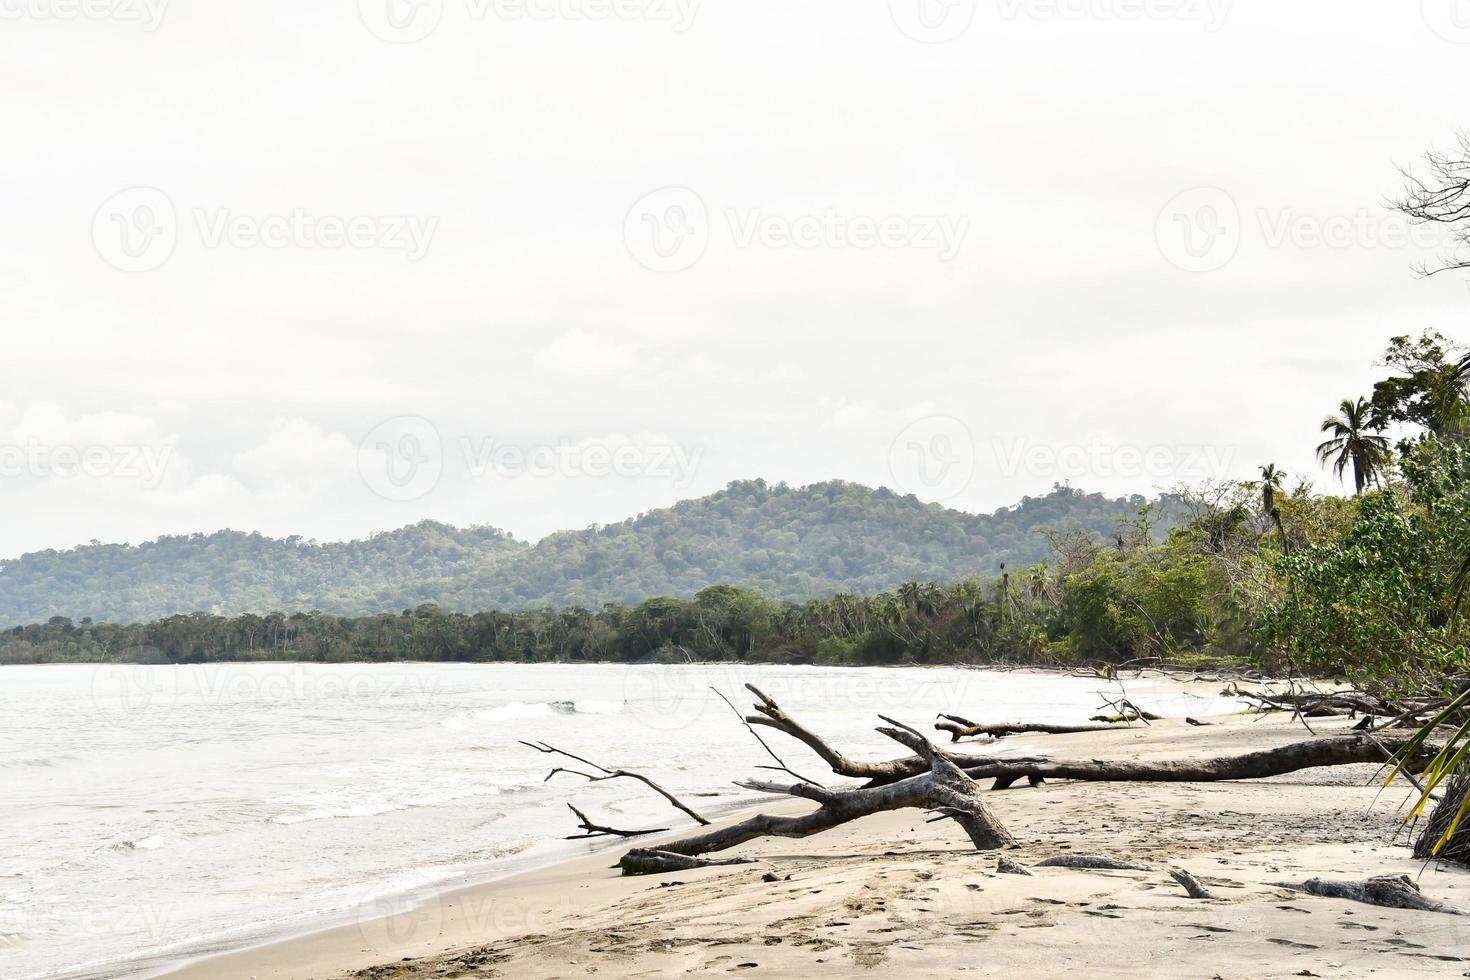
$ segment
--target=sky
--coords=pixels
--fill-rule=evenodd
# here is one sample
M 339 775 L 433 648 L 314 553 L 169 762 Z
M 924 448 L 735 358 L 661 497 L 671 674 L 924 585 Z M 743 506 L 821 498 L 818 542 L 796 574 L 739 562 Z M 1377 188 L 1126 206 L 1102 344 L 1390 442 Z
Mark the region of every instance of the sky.
M 0 393 L 0 555 L 227 527 L 334 541 L 429 519 L 503 527 L 523 538 L 617 520 L 752 477 L 801 484 L 836 478 L 886 486 L 970 511 L 989 511 L 1063 483 L 1118 495 L 1251 475 L 1266 461 L 1334 490 L 1313 459 L 1320 420 L 1344 398 L 1369 392 L 1388 337 L 1430 328 L 1470 341 L 1465 277 L 1413 274 L 1441 243 L 1385 209 L 1407 167 L 1465 127 L 1470 5 L 1463 0 L 807 0 L 1 0 L 0 317 L 6 371 Z

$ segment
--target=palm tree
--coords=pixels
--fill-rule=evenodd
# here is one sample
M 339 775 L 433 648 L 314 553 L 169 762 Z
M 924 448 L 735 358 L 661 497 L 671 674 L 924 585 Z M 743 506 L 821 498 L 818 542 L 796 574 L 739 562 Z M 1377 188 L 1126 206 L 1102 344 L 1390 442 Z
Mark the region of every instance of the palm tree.
M 1283 490 L 1282 483 L 1285 474 L 1272 462 L 1261 468 L 1262 494 L 1263 511 L 1268 515 L 1272 515 L 1276 512 L 1275 493 Z
M 1350 462 L 1353 468 L 1356 494 L 1361 494 L 1369 479 L 1381 486 L 1380 473 L 1391 460 L 1388 438 L 1369 432 L 1370 403 L 1365 399 L 1359 398 L 1355 400 L 1343 400 L 1340 405 L 1340 415 L 1326 417 L 1321 426 L 1322 432 L 1332 435 L 1315 449 L 1319 460 L 1325 466 L 1331 464 L 1336 475 L 1341 479 Z

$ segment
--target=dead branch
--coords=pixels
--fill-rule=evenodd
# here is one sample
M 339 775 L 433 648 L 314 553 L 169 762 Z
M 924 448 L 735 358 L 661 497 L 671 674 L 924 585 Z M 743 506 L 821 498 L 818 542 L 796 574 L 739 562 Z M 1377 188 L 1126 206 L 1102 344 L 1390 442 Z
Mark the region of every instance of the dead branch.
M 1199 899 L 1215 899 L 1214 895 L 1203 886 L 1199 881 L 1186 871 L 1178 868 L 1169 869 L 1170 876 L 1184 888 L 1190 898 Z
M 710 821 L 700 815 L 650 778 L 639 773 L 618 769 L 609 769 L 587 759 L 557 748 L 543 742 L 532 743 L 523 740 L 519 743 L 544 754 L 562 755 L 597 770 L 602 775 L 596 775 L 578 770 L 559 767 L 552 769 L 544 781 L 548 781 L 559 773 L 566 773 L 584 778 L 591 782 L 599 782 L 621 778 L 633 779 L 643 783 L 663 797 L 673 806 L 683 812 L 702 825 L 709 825 Z
M 791 769 L 784 761 L 770 746 L 724 694 L 712 685 L 711 688 L 730 708 L 737 718 L 746 729 L 757 741 L 765 751 L 777 764 L 775 767 L 763 766 L 759 768 L 784 772 L 802 782 L 820 785 L 817 781 L 810 779 Z
M 952 742 L 965 738 L 988 736 L 998 738 L 1016 734 L 1071 734 L 1114 730 L 1113 725 L 1063 725 L 1019 722 L 1013 723 L 980 724 L 956 715 L 940 714 L 934 727 L 938 731 L 949 732 Z
M 1303 883 L 1269 882 L 1270 886 L 1305 892 L 1316 896 L 1343 899 L 1384 907 L 1462 915 L 1467 913 L 1424 897 L 1417 884 L 1406 875 L 1373 877 L 1361 882 L 1336 881 L 1314 878 Z
M 577 835 L 571 835 L 563 839 L 573 840 L 607 836 L 615 836 L 625 838 L 630 838 L 655 833 L 665 832 L 670 828 L 657 828 L 641 830 L 624 830 L 596 824 L 592 822 L 582 811 L 572 804 L 566 804 L 578 818 L 580 827 L 587 832 Z

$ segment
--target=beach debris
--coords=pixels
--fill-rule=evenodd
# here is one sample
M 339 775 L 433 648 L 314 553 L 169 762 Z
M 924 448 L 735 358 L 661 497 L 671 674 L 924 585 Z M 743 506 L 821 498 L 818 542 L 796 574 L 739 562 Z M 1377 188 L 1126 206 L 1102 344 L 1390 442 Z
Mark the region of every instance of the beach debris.
M 1042 757 L 1002 757 L 933 750 L 975 780 L 994 779 L 993 789 L 1006 789 L 1022 778 L 1035 785 L 1055 779 L 1113 782 L 1208 782 L 1265 778 L 1311 768 L 1362 763 L 1382 763 L 1384 749 L 1394 753 L 1407 746 L 1407 738 L 1370 739 L 1365 732 L 1314 738 L 1267 750 L 1205 759 L 1162 760 L 1149 762 L 1088 760 L 1056 761 Z M 867 787 L 881 786 L 927 772 L 930 763 L 916 754 L 887 761 L 862 761 L 850 759 L 786 712 L 780 705 L 753 685 L 745 685 L 756 697 L 755 712 L 745 721 L 785 733 L 811 748 L 838 776 L 868 780 Z M 1419 755 L 1426 761 L 1434 754 L 1433 746 L 1426 746 Z
M 1060 867 L 1081 870 L 1121 870 L 1150 871 L 1154 870 L 1151 866 L 1122 860 L 1103 854 L 1070 854 L 1052 857 L 1037 863 L 1034 867 Z
M 1432 912 L 1463 916 L 1466 912 L 1424 897 L 1418 885 L 1406 874 L 1373 877 L 1359 882 L 1329 880 L 1313 878 L 1302 883 L 1268 882 L 1269 886 L 1294 890 L 1321 897 L 1345 899 L 1383 907 Z
M 1034 876 L 1030 870 L 1020 863 L 1003 855 L 998 859 L 997 872 L 1000 874 L 1005 874 L 1025 876 Z
M 658 874 L 676 871 L 685 871 L 718 866 L 733 866 L 757 863 L 753 858 L 712 859 L 660 849 L 635 848 L 626 853 L 615 866 L 620 868 L 625 876 L 630 875 Z
M 939 819 L 952 819 L 963 828 L 978 851 L 1014 846 L 1017 842 L 982 801 L 982 788 L 954 764 L 918 730 L 880 714 L 886 725 L 876 730 L 909 749 L 928 764 L 927 772 L 883 785 L 847 790 L 837 790 L 805 782 L 784 785 L 755 779 L 736 783 L 744 789 L 804 799 L 818 804 L 817 809 L 795 816 L 759 814 L 735 823 L 662 845 L 660 852 L 696 857 L 764 837 L 804 838 L 875 813 L 910 808 L 929 810 Z M 648 862 L 637 850 L 619 862 L 625 874 L 640 874 L 663 865 Z
M 960 716 L 941 713 L 935 725 L 936 730 L 949 733 L 953 742 L 966 738 L 988 737 L 999 738 L 1017 734 L 1073 734 L 1112 730 L 1114 726 L 1105 724 L 1095 725 L 1067 725 L 1019 722 L 1008 723 L 980 724 Z
M 614 779 L 627 778 L 641 782 L 666 799 L 670 804 L 702 825 L 709 825 L 710 821 L 689 807 L 667 790 L 643 774 L 621 769 L 610 769 L 584 758 L 542 742 L 531 742 L 520 740 L 521 744 L 544 754 L 560 755 L 597 770 L 596 774 L 563 767 L 553 768 L 543 781 L 548 781 L 561 772 L 585 778 L 590 782 L 600 782 Z
M 1170 868 L 1169 872 L 1170 876 L 1183 887 L 1190 898 L 1197 899 L 1213 899 L 1217 897 L 1207 889 L 1193 876 L 1189 872 L 1178 868 Z
M 655 828 L 639 830 L 626 830 L 595 824 L 582 811 L 572 804 L 566 804 L 579 819 L 579 826 L 586 832 L 581 834 L 568 836 L 563 839 L 572 840 L 606 836 L 615 836 L 625 838 L 629 838 L 656 833 L 666 832 L 671 828 Z

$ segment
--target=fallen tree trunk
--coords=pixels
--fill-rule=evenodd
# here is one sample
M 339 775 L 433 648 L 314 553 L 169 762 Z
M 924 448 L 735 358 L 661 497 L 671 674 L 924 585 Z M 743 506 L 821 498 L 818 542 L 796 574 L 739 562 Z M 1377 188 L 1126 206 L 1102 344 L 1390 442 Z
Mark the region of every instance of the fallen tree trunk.
M 1238 755 L 1195 760 L 1166 760 L 1153 762 L 1081 760 L 1077 761 L 995 762 L 979 766 L 967 766 L 964 771 L 973 779 L 993 778 L 999 790 L 1024 777 L 1033 781 L 1052 779 L 1111 782 L 1208 782 L 1266 778 L 1310 768 L 1361 763 L 1384 763 L 1384 750 L 1396 752 L 1404 748 L 1408 740 L 1379 740 L 1356 734 L 1320 738 Z M 1435 753 L 1427 746 L 1416 761 L 1427 761 Z
M 835 790 L 809 783 L 782 785 L 758 781 L 738 782 L 742 788 L 806 799 L 819 804 L 816 810 L 797 816 L 758 815 L 737 823 L 661 845 L 662 852 L 694 856 L 724 850 L 761 837 L 804 838 L 875 813 L 917 807 L 935 812 L 940 819 L 952 819 L 963 828 L 978 851 L 1014 846 L 1017 840 L 998 822 L 981 800 L 982 789 L 915 730 L 884 717 L 892 727 L 879 727 L 878 731 L 911 749 L 929 765 L 929 772 L 883 785 L 849 790 Z M 646 873 L 642 859 L 626 856 L 620 864 L 625 874 Z
M 932 749 L 974 780 L 993 779 L 993 789 L 1005 789 L 1024 778 L 1034 786 L 1049 778 L 1088 781 L 1206 782 L 1266 778 L 1310 768 L 1361 763 L 1383 763 L 1386 757 L 1403 749 L 1408 739 L 1376 739 L 1365 734 L 1346 734 L 1298 742 L 1277 748 L 1209 759 L 1144 762 L 1084 760 L 1060 761 L 1038 758 L 1000 758 L 995 756 L 969 755 Z M 918 755 L 880 762 L 859 761 L 848 758 L 786 713 L 775 701 L 750 684 L 745 685 L 759 700 L 754 707 L 759 714 L 747 717 L 748 723 L 776 729 L 806 744 L 840 776 L 867 779 L 869 787 L 877 787 L 920 774 L 931 767 Z M 1433 747 L 1426 746 L 1418 762 L 1433 757 Z
M 635 848 L 624 855 L 618 865 L 624 875 L 658 874 L 674 871 L 685 871 L 717 866 L 730 866 L 756 863 L 753 858 L 708 859 L 676 853 L 661 849 L 649 849 Z
M 1267 884 L 1323 897 L 1345 899 L 1385 907 L 1434 912 L 1456 915 L 1466 915 L 1463 911 L 1424 897 L 1417 884 L 1406 875 L 1376 877 L 1360 882 L 1334 881 L 1314 878 L 1300 884 L 1273 882 Z

